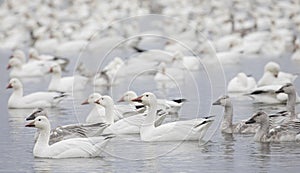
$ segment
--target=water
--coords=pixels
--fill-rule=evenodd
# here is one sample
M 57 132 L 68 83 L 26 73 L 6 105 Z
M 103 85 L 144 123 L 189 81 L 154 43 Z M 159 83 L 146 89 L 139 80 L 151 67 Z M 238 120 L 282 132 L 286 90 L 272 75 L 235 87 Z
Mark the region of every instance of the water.
M 218 124 L 219 118 L 211 128 L 206 138 L 213 134 L 208 143 L 200 146 L 198 142 L 141 142 L 138 135 L 124 135 L 111 140 L 101 157 L 94 158 L 64 159 L 39 159 L 32 156 L 34 129 L 25 127 L 25 118 L 31 110 L 7 110 L 7 101 L 12 91 L 4 90 L 8 82 L 8 74 L 5 68 L 10 52 L 3 49 L 0 53 L 1 71 L 0 85 L 1 91 L 0 105 L 1 109 L 0 124 L 1 129 L 0 138 L 0 151 L 1 155 L 0 166 L 2 172 L 85 172 L 225 172 L 295 172 L 299 171 L 300 151 L 300 143 L 283 143 L 265 144 L 254 142 L 252 135 L 222 135 L 219 130 L 213 133 Z M 175 89 L 157 90 L 154 82 L 149 78 L 143 79 L 139 77 L 128 85 L 125 81 L 109 90 L 104 89 L 102 93 L 110 93 L 116 101 L 123 92 L 129 89 L 133 89 L 140 93 L 150 90 L 162 97 L 176 97 L 182 95 L 189 100 L 184 106 L 180 114 L 180 119 L 190 119 L 206 115 L 210 112 L 220 117 L 222 107 L 210 107 L 210 103 L 225 91 L 224 85 L 225 81 L 230 79 L 238 72 L 242 71 L 252 75 L 257 79 L 262 75 L 264 64 L 270 60 L 258 58 L 259 59 L 243 59 L 242 64 L 224 67 L 226 80 L 222 79 L 222 74 L 213 73 L 210 77 L 204 69 L 194 74 L 196 80 L 187 79 Z M 83 122 L 91 107 L 78 104 L 85 99 L 95 89 L 90 87 L 85 91 L 74 94 L 74 100 L 70 98 L 64 101 L 58 108 L 48 109 L 50 120 L 53 127 L 66 124 Z M 285 108 L 281 105 L 262 106 L 253 104 L 249 99 L 244 100 L 234 100 L 234 121 L 247 118 L 254 112 L 261 108 L 267 111 L 272 111 Z M 24 87 L 25 94 L 46 89 L 49 81 L 49 77 L 25 82 Z M 286 57 L 274 60 L 280 63 L 283 71 L 299 73 L 299 67 Z M 72 68 L 77 61 L 72 61 L 67 74 L 72 74 Z M 300 82 L 298 78 L 295 83 L 300 93 Z M 210 82 L 215 84 L 210 89 Z M 129 82 L 133 78 L 127 77 Z M 211 67 L 210 72 L 215 70 Z M 196 89 L 200 91 L 195 94 Z

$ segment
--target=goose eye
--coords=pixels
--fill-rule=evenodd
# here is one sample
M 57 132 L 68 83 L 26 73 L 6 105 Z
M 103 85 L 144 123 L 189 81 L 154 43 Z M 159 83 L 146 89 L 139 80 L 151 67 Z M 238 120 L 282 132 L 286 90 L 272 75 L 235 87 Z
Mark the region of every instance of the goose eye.
M 104 98 L 101 98 L 101 100 L 104 100 Z
M 38 119 L 38 121 L 41 121 L 41 119 Z
M 150 95 L 147 94 L 144 96 L 148 97 Z

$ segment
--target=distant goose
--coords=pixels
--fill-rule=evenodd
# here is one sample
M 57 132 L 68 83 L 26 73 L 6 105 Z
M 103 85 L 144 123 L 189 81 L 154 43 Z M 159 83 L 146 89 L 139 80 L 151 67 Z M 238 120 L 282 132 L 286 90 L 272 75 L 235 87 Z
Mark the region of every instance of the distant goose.
M 155 128 L 155 121 L 157 106 L 157 102 L 156 97 L 153 93 L 146 92 L 141 96 L 134 99 L 132 101 L 140 102 L 144 104 L 150 108 L 145 119 L 140 128 L 140 135 L 142 141 L 172 141 L 199 140 L 203 138 L 207 131 L 213 120 L 212 118 L 202 118 L 190 120 L 182 121 L 178 121 L 170 123 L 163 124 Z
M 157 108 L 165 111 L 172 114 L 172 113 L 174 114 L 178 113 L 178 112 L 182 106 L 187 100 L 183 98 L 181 98 L 177 99 L 170 100 L 164 99 L 157 99 L 157 104 L 158 104 Z M 139 106 L 141 103 L 131 101 L 133 100 L 131 99 L 137 98 L 137 94 L 133 91 L 128 91 L 123 94 L 119 101 L 122 102 L 126 102 L 132 104 L 136 106 Z
M 83 138 L 97 136 L 101 135 L 103 131 L 108 125 L 109 124 L 101 123 L 95 123 L 91 124 L 73 124 L 55 127 L 57 128 L 53 129 L 52 129 L 50 133 L 49 144 L 51 144 L 64 140 L 72 138 L 76 138 L 80 137 Z M 41 108 L 37 108 L 29 115 L 27 116 L 26 121 L 30 121 L 35 119 L 35 118 L 39 116 L 43 116 L 48 117 L 46 111 Z M 37 138 L 39 134 L 39 129 L 35 135 L 37 140 Z
M 136 134 L 140 133 L 140 127 L 141 125 L 144 121 L 145 117 L 145 113 L 137 113 L 131 116 L 127 117 L 126 117 L 115 122 L 112 119 L 112 117 L 115 111 L 116 111 L 114 103 L 110 96 L 103 96 L 98 99 L 95 103 L 100 105 L 104 107 L 105 109 L 105 115 L 107 118 L 110 125 L 109 127 L 104 130 L 103 134 L 111 133 L 120 135 L 121 134 Z M 155 126 L 157 126 L 161 125 L 164 120 L 166 116 L 165 112 L 161 110 L 157 110 L 156 113 L 157 117 L 155 120 Z
M 93 105 L 93 107 L 91 111 L 88 115 L 86 119 L 86 123 L 100 123 L 98 122 L 109 123 L 110 125 L 110 121 L 105 114 L 105 108 L 102 106 L 98 104 L 95 104 L 95 101 L 99 100 L 102 96 L 101 94 L 97 93 L 93 93 L 89 95 L 88 99 L 82 102 L 82 105 L 89 104 Z M 125 112 L 129 114 L 129 112 L 134 114 L 134 108 L 129 108 L 129 107 L 125 109 L 124 106 L 122 106 L 118 107 L 117 105 L 115 106 L 116 110 L 113 115 L 113 120 L 116 121 L 123 118 L 123 117 L 122 113 L 126 113 Z
M 250 93 L 246 94 L 247 95 L 254 99 L 256 103 L 273 104 L 282 103 L 286 103 L 288 99 L 288 95 L 284 93 L 276 93 L 277 89 L 278 90 L 283 86 L 281 85 L 266 85 L 268 86 L 264 86 L 256 88 Z M 300 99 L 298 95 L 296 93 L 296 102 L 300 102 Z
M 232 121 L 233 117 L 233 107 L 230 98 L 227 96 L 223 96 L 221 97 L 212 104 L 215 105 L 220 105 L 224 107 L 224 111 L 223 120 L 221 126 L 221 132 L 224 133 L 231 133 L 229 134 L 236 133 L 245 134 L 254 133 L 257 131 L 258 125 L 246 124 L 245 125 L 246 120 L 243 120 L 235 124 L 234 125 Z
M 32 48 L 30 48 L 29 51 L 29 61 L 38 61 L 48 63 L 46 62 L 51 62 L 59 64 L 63 70 L 64 70 L 67 65 L 69 64 L 69 60 L 66 58 L 59 57 L 50 55 L 40 55 L 36 49 Z
M 254 78 L 253 77 L 249 77 L 244 73 L 239 73 L 232 79 L 231 79 L 227 87 L 228 92 L 248 92 L 252 90 L 256 87 L 256 82 Z
M 254 137 L 254 140 L 258 142 L 273 142 L 292 141 L 299 141 L 300 139 L 300 129 L 290 129 L 286 127 L 288 126 L 277 126 L 271 129 L 270 130 L 270 125 L 269 116 L 264 112 L 258 112 L 253 115 L 252 118 L 247 121 L 246 120 L 246 124 L 251 124 L 255 123 L 259 124 L 259 127 Z
M 74 91 L 83 90 L 85 87 L 88 81 L 88 78 L 78 75 L 67 77 L 62 77 L 61 74 L 62 72 L 60 66 L 56 64 L 50 68 L 49 72 L 52 73 L 52 77 L 49 85 L 48 88 L 49 91 L 69 92 Z
M 12 78 L 9 83 L 7 87 L 8 88 L 13 88 L 14 90 L 10 97 L 8 101 L 8 108 L 26 108 L 47 107 L 54 107 L 58 105 L 67 95 L 62 93 L 52 92 L 35 92 L 24 96 L 23 93 L 23 86 L 20 80 L 16 78 Z
M 273 85 L 283 85 L 287 83 L 292 83 L 297 77 L 297 75 L 290 74 L 288 73 L 280 72 L 280 67 L 278 63 L 270 61 L 272 62 L 267 63 L 264 68 L 264 73 L 260 80 L 257 82 L 257 86 L 260 87 L 260 86 Z
M 51 127 L 48 118 L 45 116 L 38 116 L 31 122 L 25 125 L 28 127 L 34 127 L 39 129 L 39 134 L 36 142 L 33 149 L 33 153 L 34 157 L 45 158 L 65 158 L 88 157 L 95 157 L 99 156 L 102 152 L 108 141 L 114 136 L 108 135 L 101 137 L 79 138 L 66 139 L 51 145 L 49 145 L 50 131 Z
M 44 69 L 46 69 L 49 67 L 42 65 L 44 64 L 23 64 L 19 59 L 15 58 L 11 58 L 8 63 L 7 68 L 9 71 L 11 68 L 9 75 L 11 78 L 14 77 L 20 77 L 18 78 L 27 77 L 39 77 L 44 76 L 47 72 L 48 71 Z

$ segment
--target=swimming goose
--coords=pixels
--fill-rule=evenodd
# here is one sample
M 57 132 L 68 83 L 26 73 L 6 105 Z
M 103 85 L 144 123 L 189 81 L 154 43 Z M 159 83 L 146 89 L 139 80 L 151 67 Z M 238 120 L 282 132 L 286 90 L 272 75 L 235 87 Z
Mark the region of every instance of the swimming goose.
M 26 108 L 47 107 L 54 107 L 58 105 L 67 95 L 63 93 L 51 92 L 37 92 L 29 94 L 24 96 L 23 93 L 23 86 L 20 80 L 16 78 L 12 78 L 9 83 L 7 87 L 7 89 L 9 88 L 13 88 L 13 92 L 10 97 L 8 101 L 8 108 Z
M 271 104 L 286 103 L 288 99 L 288 95 L 286 93 L 278 92 L 276 94 L 276 91 L 280 89 L 283 86 L 281 85 L 266 85 L 268 86 L 264 86 L 256 88 L 250 93 L 244 94 L 249 96 L 252 98 L 258 103 Z M 296 96 L 296 102 L 299 102 L 300 100 L 300 99 L 297 93 Z
M 57 64 L 50 68 L 49 72 L 52 73 L 52 77 L 49 85 L 48 88 L 49 91 L 69 92 L 74 91 L 83 90 L 85 87 L 88 81 L 88 78 L 78 75 L 67 77 L 61 77 L 61 73 L 62 73 L 60 66 Z
M 51 127 L 48 118 L 45 116 L 38 116 L 31 122 L 25 125 L 27 127 L 34 127 L 39 129 L 39 134 L 36 142 L 33 149 L 33 153 L 34 157 L 45 158 L 65 158 L 88 157 L 95 157 L 99 156 L 109 140 L 114 136 L 110 135 L 98 137 L 82 138 L 75 138 L 63 140 L 59 142 L 49 145 L 50 131 Z
M 42 64 L 23 64 L 19 59 L 15 58 L 11 58 L 8 63 L 7 67 L 8 71 L 10 68 L 11 70 L 9 74 L 9 75 L 11 78 L 14 77 L 39 77 L 43 76 L 48 72 L 44 69 L 48 67 L 46 67 Z
M 101 94 L 97 93 L 93 93 L 89 95 L 88 99 L 86 99 L 83 103 L 82 101 L 82 105 L 89 104 L 93 105 L 93 108 L 86 119 L 86 122 L 89 123 L 94 123 L 99 122 L 110 123 L 110 121 L 105 115 L 105 108 L 102 106 L 98 104 L 95 104 L 95 101 L 99 100 L 101 98 Z M 136 108 L 123 105 L 116 105 L 114 106 L 116 110 L 114 113 L 113 117 L 114 121 L 117 121 L 123 118 L 123 114 L 130 116 L 128 115 L 132 114 L 136 114 L 135 109 Z
M 52 129 L 50 133 L 49 144 L 51 144 L 67 139 L 81 137 L 85 137 L 83 138 L 97 136 L 101 135 L 103 131 L 108 125 L 109 124 L 101 123 L 93 123 L 91 124 L 73 124 L 61 126 L 55 127 L 57 128 Z M 48 117 L 47 114 L 44 109 L 40 108 L 36 108 L 30 115 L 27 116 L 26 121 L 30 121 L 35 119 L 35 118 L 39 116 L 43 116 Z M 36 140 L 39 134 L 39 129 L 35 136 Z
M 177 99 L 170 100 L 164 99 L 157 99 L 157 104 L 158 104 L 157 108 L 160 109 L 161 109 L 171 114 L 175 114 L 178 113 L 178 112 L 182 106 L 187 100 L 183 98 L 181 98 Z M 137 94 L 133 91 L 129 91 L 125 92 L 119 101 L 122 102 L 126 102 L 130 104 L 134 104 L 136 107 L 140 107 L 141 104 L 136 102 L 133 102 L 132 99 L 137 98 Z
M 254 137 L 254 140 L 258 142 L 272 142 L 291 141 L 299 141 L 300 139 L 300 129 L 296 129 L 292 130 L 288 128 L 285 126 L 277 126 L 274 128 L 270 129 L 270 125 L 269 116 L 264 112 L 258 112 L 253 115 L 249 120 L 244 123 L 248 124 L 252 124 L 255 123 L 259 124 L 259 127 Z
M 145 118 L 145 114 L 143 113 L 137 113 L 134 115 L 127 117 L 126 117 L 115 122 L 112 119 L 112 115 L 116 112 L 115 108 L 114 103 L 110 96 L 103 96 L 98 99 L 95 103 L 100 105 L 104 107 L 105 109 L 105 115 L 107 118 L 110 125 L 109 127 L 105 129 L 103 133 L 105 134 L 109 133 L 118 134 L 136 134 L 140 133 L 140 127 L 143 122 Z M 158 110 L 156 113 L 158 117 L 155 121 L 155 126 L 157 126 L 161 125 L 164 120 L 166 116 L 166 114 L 164 111 Z
M 290 113 L 290 117 L 293 121 L 294 120 L 298 118 L 295 111 L 295 107 L 297 100 L 297 95 L 294 85 L 291 83 L 289 83 L 283 86 L 278 90 L 274 93 L 284 93 L 288 95 L 287 104 L 286 102 L 286 107 L 287 111 Z
M 156 128 L 154 123 L 155 121 L 157 106 L 157 101 L 156 97 L 153 93 L 147 92 L 141 96 L 134 99 L 132 101 L 140 102 L 144 104 L 149 107 L 149 109 L 146 117 L 140 128 L 140 135 L 142 141 L 174 141 L 195 140 L 199 140 L 203 138 L 209 127 L 212 123 L 213 119 L 209 118 L 204 119 L 202 118 L 190 120 L 173 122 L 160 125 Z
M 45 63 L 52 63 L 52 65 L 54 65 L 53 63 L 56 63 L 60 65 L 62 70 L 64 70 L 67 65 L 69 64 L 69 60 L 66 58 L 58 57 L 50 55 L 40 55 L 36 49 L 32 48 L 30 48 L 29 51 L 29 62 L 32 61 L 39 61 Z
M 225 95 L 221 97 L 212 104 L 215 105 L 220 105 L 224 107 L 224 111 L 223 120 L 221 126 L 221 132 L 224 133 L 239 133 L 244 134 L 255 133 L 257 129 L 258 125 L 246 124 L 245 125 L 246 120 L 242 120 L 241 122 L 234 124 L 232 123 L 233 113 L 233 107 L 231 101 L 229 97 Z
M 232 79 L 231 79 L 227 87 L 228 92 L 248 92 L 252 90 L 256 87 L 256 82 L 254 78 L 253 77 L 249 77 L 244 73 L 239 73 Z
M 260 80 L 257 82 L 257 86 L 260 87 L 260 86 L 273 85 L 283 85 L 287 83 L 292 83 L 297 77 L 297 75 L 295 75 L 283 72 L 280 72 L 280 66 L 276 62 L 270 61 L 272 62 L 267 63 L 264 68 L 264 73 Z

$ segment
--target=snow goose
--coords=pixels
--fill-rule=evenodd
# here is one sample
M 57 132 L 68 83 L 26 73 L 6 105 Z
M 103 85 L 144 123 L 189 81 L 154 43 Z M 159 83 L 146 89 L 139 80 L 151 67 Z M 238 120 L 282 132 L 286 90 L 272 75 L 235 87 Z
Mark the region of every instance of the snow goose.
M 246 120 L 242 120 L 241 122 L 234 124 L 232 123 L 233 115 L 233 107 L 231 101 L 229 97 L 225 95 L 226 96 L 222 96 L 212 104 L 215 105 L 220 105 L 224 107 L 224 111 L 223 120 L 221 126 L 221 132 L 224 133 L 231 133 L 229 134 L 236 133 L 245 134 L 254 133 L 256 132 L 258 125 L 246 124 L 245 125 Z
M 277 126 L 274 128 L 270 129 L 270 125 L 269 116 L 264 112 L 258 112 L 253 115 L 249 120 L 244 123 L 248 124 L 252 124 L 255 123 L 259 124 L 259 127 L 254 137 L 254 140 L 258 142 L 272 142 L 291 141 L 299 141 L 300 139 L 300 129 L 291 129 L 286 126 Z
M 256 87 L 256 82 L 254 78 L 252 77 L 246 77 L 248 76 L 244 73 L 238 73 L 237 76 L 230 80 L 230 81 L 227 87 L 228 92 L 248 92 L 252 90 Z
M 267 63 L 264 68 L 264 73 L 260 80 L 258 81 L 257 86 L 261 86 L 272 85 L 283 85 L 287 83 L 292 83 L 297 77 L 297 75 L 295 75 L 283 72 L 280 72 L 280 66 L 276 62 L 270 61 L 272 62 Z
M 11 58 L 8 63 L 7 67 L 8 71 L 10 68 L 11 70 L 9 74 L 9 75 L 11 78 L 14 77 L 39 77 L 43 76 L 48 72 L 44 69 L 46 68 L 42 65 L 36 64 L 33 65 L 31 64 L 23 64 L 19 59 L 15 58 Z
M 61 77 L 61 70 L 60 66 L 56 64 L 50 68 L 49 72 L 52 73 L 52 77 L 49 85 L 48 88 L 49 91 L 70 92 L 73 91 L 83 90 L 85 87 L 88 81 L 88 78 L 78 75 L 67 77 Z
M 26 108 L 47 107 L 54 107 L 58 105 L 67 95 L 62 93 L 52 92 L 37 92 L 29 94 L 25 96 L 23 96 L 23 86 L 20 80 L 16 78 L 12 78 L 9 83 L 7 87 L 8 88 L 13 88 L 13 92 L 10 97 L 8 101 L 8 108 Z
M 184 71 L 180 69 L 172 67 L 166 67 L 166 63 L 165 62 L 161 62 L 158 67 L 158 70 L 154 77 L 154 80 L 158 82 L 163 81 L 172 81 L 176 82 L 177 80 L 182 81 L 180 80 L 184 80 Z
M 294 120 L 298 118 L 295 111 L 295 107 L 297 100 L 298 97 L 295 89 L 294 85 L 290 83 L 287 84 L 283 86 L 278 90 L 274 93 L 284 93 L 288 95 L 287 103 L 286 104 L 286 108 L 289 113 L 290 113 L 290 117 L 293 121 Z
M 174 114 L 178 113 L 178 112 L 182 106 L 187 100 L 183 98 L 181 98 L 177 99 L 170 100 L 164 99 L 157 99 L 157 104 L 158 104 L 157 108 L 160 109 L 161 109 L 169 113 Z M 137 94 L 133 91 L 128 91 L 126 92 L 125 92 L 119 101 L 122 102 L 126 102 L 130 104 L 134 104 L 135 106 L 140 107 L 141 103 L 133 102 L 132 99 L 137 98 Z
M 208 129 L 212 123 L 213 119 L 209 118 L 205 119 L 196 119 L 184 121 L 180 121 L 169 123 L 163 124 L 157 127 L 156 128 L 154 123 L 156 115 L 157 105 L 157 101 L 156 97 L 153 93 L 147 92 L 141 96 L 134 99 L 132 101 L 140 102 L 144 104 L 149 107 L 149 109 L 146 117 L 140 128 L 141 141 L 174 141 L 195 140 L 199 140 L 203 138 Z
M 269 104 L 286 103 L 288 99 L 288 95 L 287 94 L 282 92 L 277 92 L 276 94 L 276 91 L 280 89 L 283 85 L 268 85 L 266 86 L 259 87 L 255 88 L 251 93 L 244 94 L 248 96 L 249 96 L 255 100 L 255 102 L 260 103 Z M 297 93 L 296 94 L 296 102 L 299 102 L 300 100 L 300 99 Z
M 99 104 L 105 108 L 105 114 L 107 118 L 110 122 L 110 126 L 104 130 L 103 134 L 111 133 L 120 135 L 121 134 L 139 134 L 140 132 L 140 127 L 144 121 L 146 117 L 144 113 L 138 113 L 134 115 L 121 119 L 115 122 L 112 119 L 113 114 L 116 112 L 113 100 L 108 96 L 103 96 L 94 103 Z M 163 111 L 155 111 L 158 116 L 158 118 L 154 121 L 155 126 L 159 126 L 165 118 L 166 113 Z
M 55 127 L 57 128 L 52 129 L 50 133 L 49 144 L 51 144 L 67 139 L 81 137 L 90 137 L 97 136 L 101 135 L 103 131 L 108 125 L 109 124 L 101 123 L 95 123 L 91 124 L 73 124 L 61 126 Z M 48 117 L 46 111 L 41 108 L 37 108 L 29 115 L 27 116 L 26 121 L 30 121 L 35 119 L 35 118 L 39 116 L 43 116 Z M 39 129 L 35 136 L 36 140 L 39 134 Z
M 45 158 L 65 158 L 88 157 L 96 157 L 100 155 L 107 143 L 114 136 L 110 135 L 100 137 L 80 138 L 75 138 L 63 140 L 59 142 L 49 145 L 50 131 L 51 127 L 48 118 L 45 116 L 38 116 L 31 122 L 25 125 L 27 127 L 34 127 L 39 129 L 39 134 L 36 142 L 33 149 L 33 153 L 34 157 Z
M 181 51 L 176 51 L 173 58 L 173 62 L 172 66 L 174 67 L 181 68 L 181 69 L 194 71 L 199 70 L 200 66 L 200 58 L 199 58 L 195 56 L 184 56 Z
M 101 94 L 97 93 L 92 93 L 86 100 L 81 103 L 81 105 L 89 104 L 93 105 L 93 108 L 89 114 L 86 119 L 86 123 L 93 123 L 102 122 L 110 124 L 111 122 L 109 118 L 108 120 L 106 116 L 105 115 L 105 111 L 104 107 L 98 104 L 95 104 L 95 101 L 99 100 L 101 98 Z M 120 109 L 116 104 L 115 106 L 116 110 L 119 110 L 114 112 L 113 119 L 114 121 L 118 121 L 118 120 L 123 118 L 123 117 L 122 113 L 126 112 L 127 113 L 132 112 L 130 113 L 134 112 L 134 111 L 133 107 L 132 109 L 129 108 L 125 110 L 123 106 L 122 105 Z M 123 111 L 122 110 L 122 109 L 123 107 Z
M 50 63 L 50 64 L 54 65 L 54 63 L 56 63 L 60 65 L 62 70 L 64 70 L 67 65 L 68 65 L 69 61 L 68 59 L 60 57 L 58 57 L 50 55 L 40 55 L 36 49 L 32 48 L 30 48 L 29 51 L 29 61 L 38 61 L 46 63 Z

